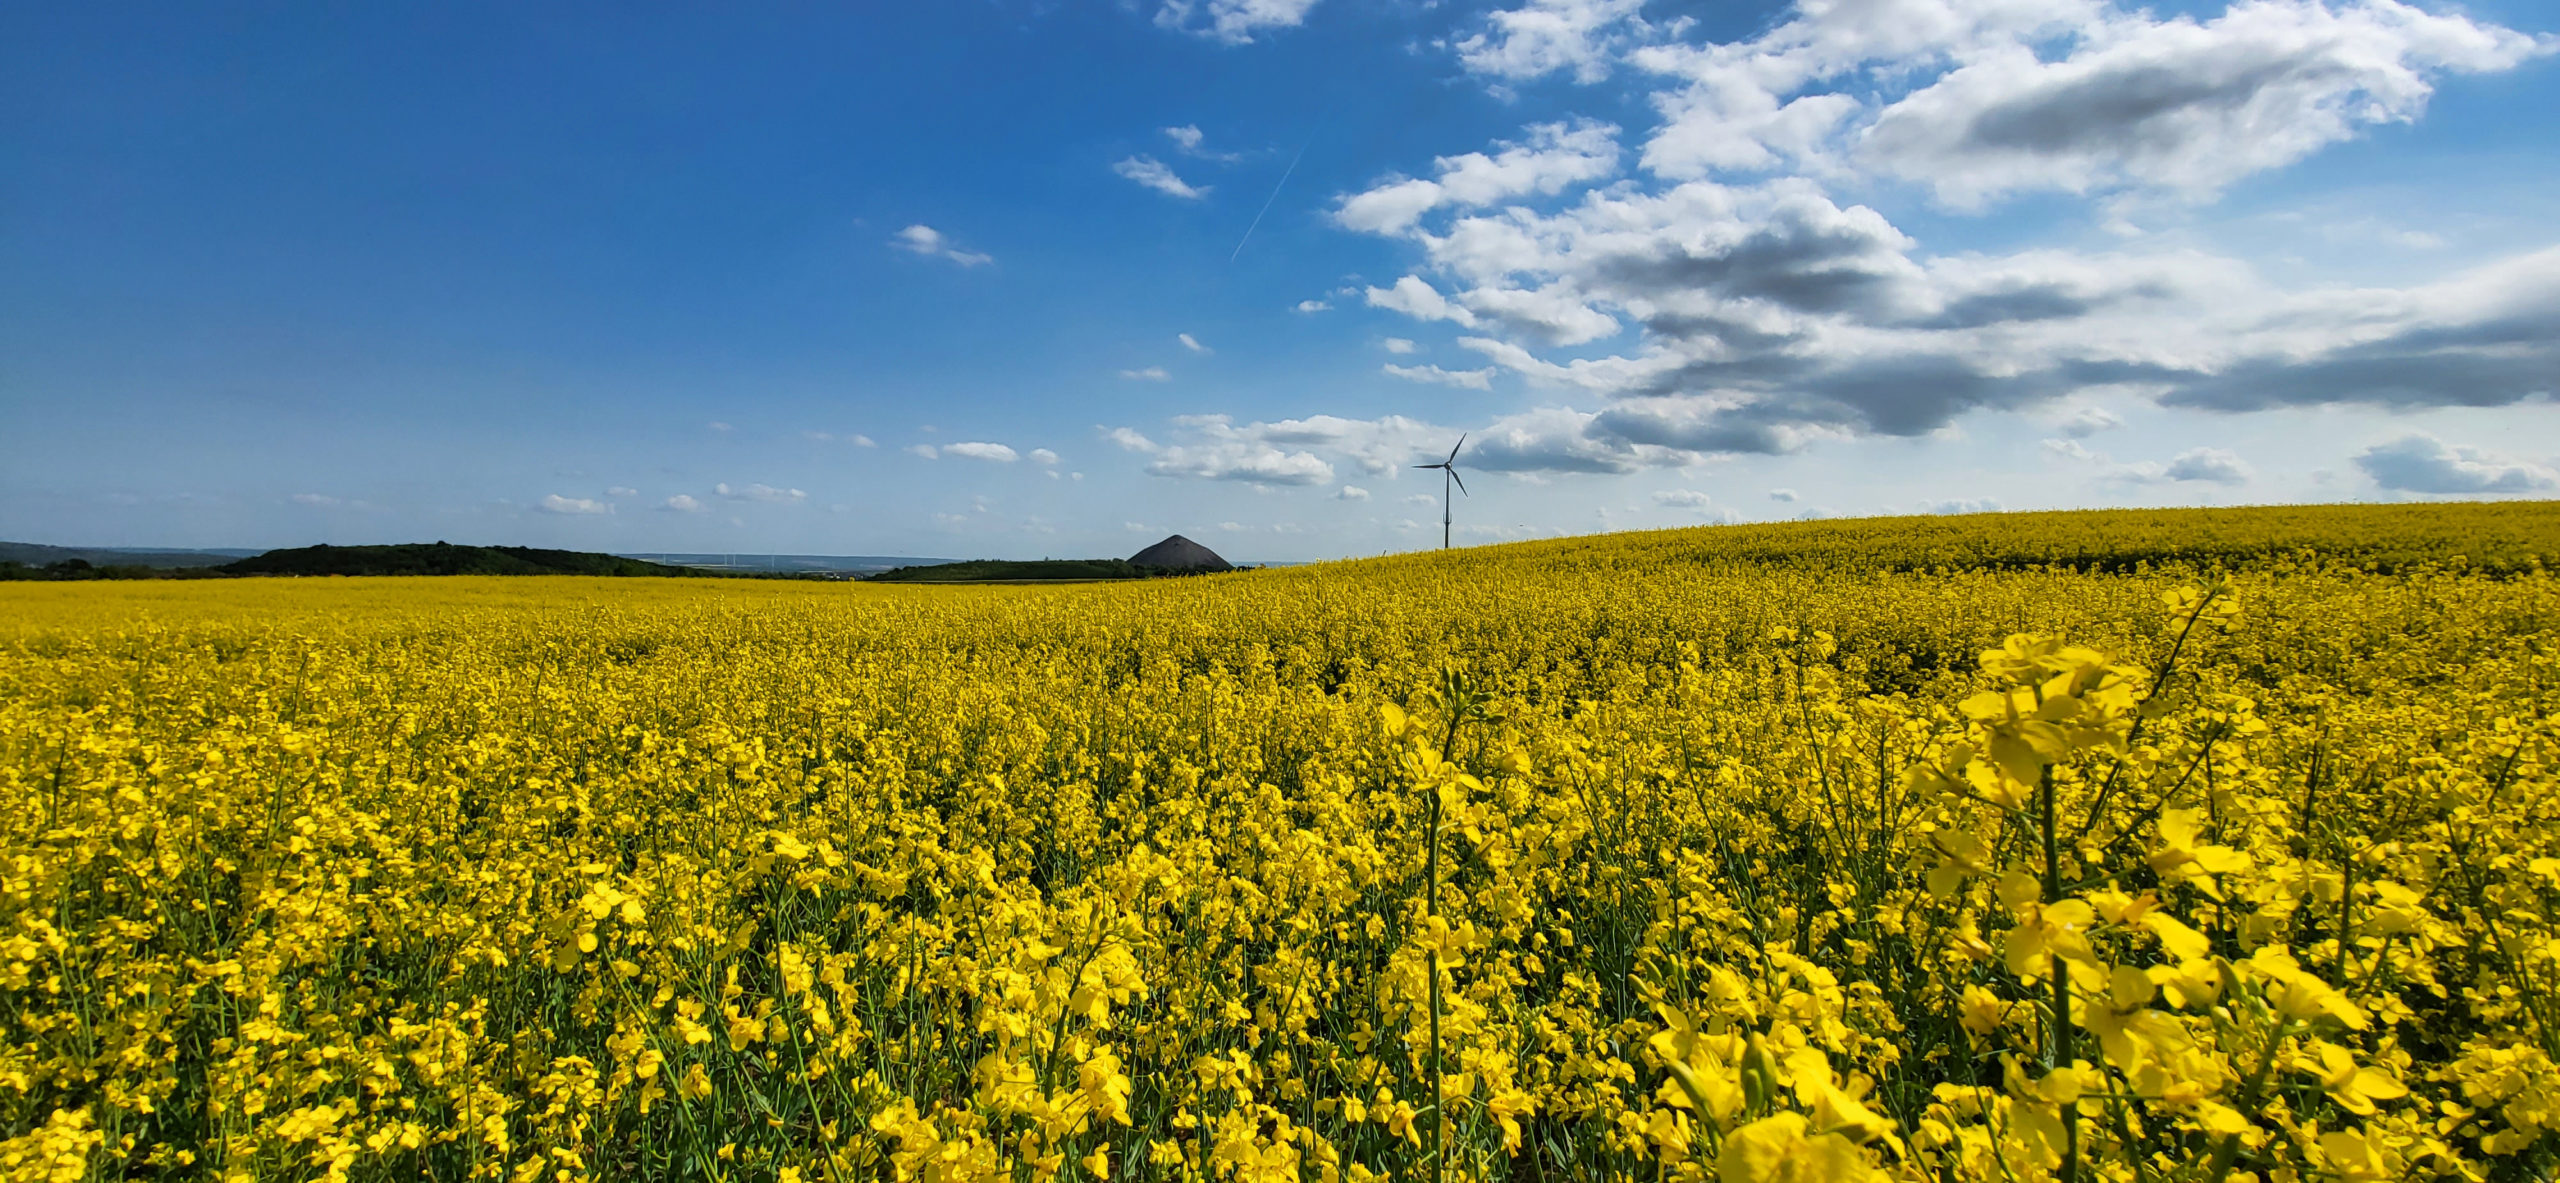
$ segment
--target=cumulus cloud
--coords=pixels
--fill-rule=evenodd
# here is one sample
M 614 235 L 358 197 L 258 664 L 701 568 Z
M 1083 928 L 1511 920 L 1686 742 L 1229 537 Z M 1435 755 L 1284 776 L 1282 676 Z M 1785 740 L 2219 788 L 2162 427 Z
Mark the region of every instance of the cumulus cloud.
M 1300 25 L 1318 0 L 1165 0 L 1155 16 L 1157 26 L 1187 32 L 1231 45 L 1250 44 L 1259 34 Z
M 1151 366 L 1138 369 L 1124 369 L 1119 371 L 1119 376 L 1124 379 L 1148 381 L 1168 381 L 1170 376 L 1168 371 L 1162 366 Z
M 677 494 L 666 499 L 659 508 L 670 512 L 693 513 L 705 512 L 708 508 L 703 502 L 689 495 Z
M 2226 484 L 2243 484 L 2251 477 L 2251 470 L 2232 451 L 2210 447 L 2198 447 L 2181 453 L 2172 459 L 2163 472 L 2169 481 L 2195 481 Z
M 971 441 L 943 445 L 940 449 L 941 455 L 999 463 L 1011 463 L 1020 459 L 1020 454 L 1012 447 L 999 443 Z
M 2226 411 L 2295 404 L 2504 405 L 2560 388 L 2560 247 L 2506 259 L 2415 288 L 2279 288 L 2238 260 L 2180 248 L 2089 253 L 2051 249 L 1933 256 L 1874 208 L 1839 203 L 1810 179 L 1782 178 L 1743 186 L 1697 179 L 1652 192 L 1623 184 L 1590 189 L 1554 213 L 1518 207 L 1421 222 L 1410 237 L 1435 281 L 1414 273 L 1363 292 L 1372 307 L 1478 330 L 1458 343 L 1540 387 L 1603 400 L 1590 429 L 1626 442 L 1703 453 L 1787 452 L 1824 437 L 1928 435 L 1970 412 L 2077 406 L 2060 430 L 2077 438 L 2118 421 L 2112 412 L 2078 400 L 2106 394 Z M 1642 334 L 1619 351 L 1549 361 L 1539 349 L 1605 339 L 1625 320 Z
M 1928 514 L 1951 515 L 1999 512 L 2003 507 L 2001 502 L 1995 498 L 1982 497 L 1935 500 L 1922 503 L 1921 511 Z
M 1056 465 L 1060 459 L 1058 453 L 1048 448 L 1036 448 L 1027 453 L 1028 459 L 1037 464 L 1046 465 Z
M 1451 371 L 1436 365 L 1406 366 L 1389 363 L 1382 366 L 1382 371 L 1389 375 L 1410 381 L 1440 384 L 1479 390 L 1489 390 L 1493 369 L 1489 367 L 1475 370 Z
M 2544 492 L 2560 487 L 2560 476 L 2551 467 L 2500 457 L 2473 447 L 2452 445 L 2425 433 L 2412 433 L 2368 448 L 2351 461 L 2382 489 L 2429 494 L 2475 495 Z
M 1381 343 L 1381 347 L 1391 354 L 1408 355 L 1417 351 L 1418 347 L 1412 340 L 1394 337 L 1387 337 Z
M 1371 494 L 1367 489 L 1352 485 L 1343 485 L 1335 495 L 1335 500 L 1352 501 L 1361 501 L 1370 500 Z
M 1330 463 L 1305 449 L 1290 450 L 1279 443 L 1291 434 L 1275 424 L 1253 423 L 1239 429 L 1226 416 L 1186 416 L 1174 422 L 1188 437 L 1176 444 L 1160 444 L 1131 428 L 1108 428 L 1106 438 L 1126 450 L 1150 456 L 1146 471 L 1161 476 L 1233 481 L 1252 484 L 1301 486 L 1331 483 L 1335 471 Z
M 2071 409 L 2060 418 L 2057 425 L 2064 436 L 2076 439 L 2087 437 L 2122 425 L 2122 420 L 2106 408 L 2095 406 L 2082 406 Z
M 1331 310 L 1331 304 L 1321 299 L 1305 299 L 1294 306 L 1294 310 L 1300 313 L 1309 314 Z
M 1468 71 L 1500 86 L 1560 73 L 1588 82 L 1624 64 L 1652 80 L 1658 123 L 1642 135 L 1643 179 L 1620 176 L 1620 129 L 1594 120 L 1554 120 L 1335 199 L 1335 224 L 1410 245 L 1419 265 L 1390 286 L 1359 289 L 1371 307 L 1476 331 L 1459 344 L 1581 407 L 1551 407 L 1514 443 L 1524 463 L 1566 462 L 1612 472 L 1726 452 L 1787 452 L 1828 437 L 1929 435 L 1971 412 L 2046 409 L 2065 443 L 2121 423 L 2096 397 L 2234 412 L 2289 405 L 2506 405 L 2560 390 L 2560 248 L 2522 254 L 2412 288 L 2279 287 L 2236 258 L 2134 241 L 2126 249 L 1932 253 L 1878 210 L 1836 199 L 1829 181 L 1919 180 L 1944 204 L 1971 207 L 2035 191 L 2196 199 L 2381 124 L 2414 120 L 2443 76 L 2510 69 L 2560 42 L 2390 0 L 2255 0 L 2210 17 L 2162 16 L 2107 0 L 1948 4 L 1933 0 L 1801 1 L 1755 35 L 1704 41 L 1685 18 L 1650 25 L 1632 0 L 1531 0 L 1492 14 L 1448 45 Z M 2234 468 L 2204 458 L 2115 467 L 2123 479 L 2233 481 Z M 1624 347 L 1554 359 L 1539 351 L 1605 340 L 1636 330 Z
M 1655 504 L 1668 507 L 1697 509 L 1707 507 L 1713 499 L 1706 493 L 1689 489 L 1656 490 L 1651 496 Z
M 715 494 L 728 500 L 783 504 L 806 501 L 807 494 L 800 489 L 780 488 L 760 483 L 734 487 L 726 483 L 721 483 L 714 486 Z
M 1435 159 L 1437 180 L 1394 178 L 1337 200 L 1333 219 L 1347 229 L 1378 234 L 1399 234 L 1409 231 L 1423 215 L 1440 206 L 1480 207 L 1527 195 L 1554 196 L 1568 187 L 1604 179 L 1616 173 L 1619 154 L 1616 126 L 1587 120 L 1530 125 L 1522 142 L 1498 144 L 1496 153 L 1472 152 Z
M 1209 354 L 1212 350 L 1185 331 L 1176 335 L 1179 343 L 1192 352 L 1202 354 Z
M 1118 175 L 1168 196 L 1192 200 L 1204 198 L 1211 190 L 1206 186 L 1194 186 L 1184 181 L 1171 168 L 1152 156 L 1140 155 L 1119 160 L 1112 167 Z
M 536 508 L 545 513 L 576 516 L 611 514 L 615 509 L 610 503 L 596 499 L 572 498 L 550 493 L 536 503 Z
M 1402 313 L 1419 320 L 1446 320 L 1470 327 L 1477 325 L 1476 316 L 1468 309 L 1452 304 L 1438 291 L 1418 276 L 1408 275 L 1401 278 L 1390 288 L 1365 288 L 1365 298 L 1371 306 Z
M 623 486 L 614 486 L 607 489 L 607 496 L 622 498 L 637 496 L 639 492 L 637 489 Z
M 1164 134 L 1175 143 L 1177 149 L 1185 155 L 1225 163 L 1232 163 L 1242 158 L 1240 154 L 1209 151 L 1204 145 L 1205 135 L 1196 124 L 1163 128 Z
M 919 443 L 906 446 L 901 450 L 906 453 L 929 461 L 938 459 L 940 454 L 939 449 L 932 445 Z
M 1774 488 L 1768 491 L 1769 498 L 1773 501 L 1784 503 L 1792 503 L 1799 500 L 1799 494 L 1791 488 Z
M 1533 0 L 1522 8 L 1488 13 L 1484 28 L 1456 41 L 1453 46 L 1468 71 L 1509 81 L 1523 81 L 1558 72 L 1569 72 L 1577 81 L 1588 84 L 1604 80 L 1610 73 L 1612 50 L 1623 41 L 1628 27 L 1645 28 L 1636 16 L 1644 0 Z
M 927 225 L 913 223 L 892 237 L 891 246 L 922 256 L 942 258 L 964 267 L 985 265 L 994 261 L 989 254 L 959 249 L 942 233 Z M 725 425 L 714 424 L 715 430 L 727 430 Z
M 2207 195 L 2249 174 L 2289 164 L 2370 124 L 2409 121 L 2423 111 L 2435 73 L 2508 70 L 2538 51 L 2532 37 L 2384 0 L 2329 6 L 2316 0 L 2238 4 L 2211 21 L 2106 12 L 2076 30 L 2078 43 L 2066 55 L 2048 59 L 2024 41 L 1986 46 L 1955 69 L 1883 108 L 1861 134 L 1859 152 L 1884 172 L 1930 184 L 1950 204 L 1973 206 L 2013 192 L 2043 189 L 2080 193 L 2135 184 Z

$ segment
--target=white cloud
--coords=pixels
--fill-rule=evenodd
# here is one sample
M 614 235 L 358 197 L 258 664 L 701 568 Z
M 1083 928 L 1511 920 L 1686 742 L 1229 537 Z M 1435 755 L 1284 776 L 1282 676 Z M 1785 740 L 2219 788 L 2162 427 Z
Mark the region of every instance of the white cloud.
M 1242 158 L 1241 154 L 1208 151 L 1204 146 L 1205 136 L 1201 129 L 1195 125 L 1162 128 L 1165 135 L 1174 142 L 1178 150 L 1188 156 L 1225 163 L 1232 163 Z
M 1437 495 L 1417 493 L 1408 495 L 1402 499 L 1403 503 L 1428 506 L 1437 505 L 1440 499 Z
M 1616 172 L 1619 153 L 1616 126 L 1585 120 L 1534 124 L 1525 129 L 1526 142 L 1497 144 L 1498 153 L 1473 152 L 1435 159 L 1438 180 L 1396 178 L 1338 200 L 1334 216 L 1337 223 L 1355 231 L 1392 235 L 1408 232 L 1425 213 L 1442 205 L 1480 207 L 1527 195 L 1554 196 L 1569 187 L 1605 179 Z
M 2074 406 L 2060 431 L 2085 436 L 2119 420 L 2088 397 L 2132 397 L 2221 410 L 2335 403 L 2505 405 L 2554 390 L 2560 367 L 2560 247 L 2510 258 L 2416 288 L 2279 288 L 2233 258 L 2169 246 L 2107 254 L 2041 249 L 2005 254 L 1930 254 L 1874 208 L 1840 205 L 1810 179 L 1785 178 L 1744 186 L 1692 180 L 1653 193 L 1627 182 L 1590 189 L 1560 212 L 1457 213 L 1443 225 L 1417 224 L 1411 239 L 1444 288 L 1416 273 L 1363 291 L 1371 306 L 1481 331 L 1457 342 L 1539 387 L 1607 400 L 1585 427 L 1614 465 L 1645 445 L 1688 454 L 1786 452 L 1823 438 L 1929 435 L 1966 413 Z M 1625 351 L 1550 362 L 1532 347 L 1584 343 L 1619 331 L 1622 317 L 1643 330 Z
M 2211 21 L 2110 12 L 2075 29 L 2078 45 L 2057 59 L 2022 41 L 1984 48 L 1957 68 L 1885 107 L 1859 137 L 1858 153 L 1887 173 L 1933 185 L 1941 199 L 1966 207 L 2021 190 L 2056 189 L 2078 193 L 2133 185 L 2207 195 L 2249 174 L 2292 163 L 2371 124 L 2414 120 L 2432 93 L 2431 74 L 2507 70 L 2538 52 L 2532 37 L 2456 15 L 2439 15 L 2389 0 L 2364 0 L 2332 8 L 2319 0 L 2269 0 L 2235 5 Z
M 1047 448 L 1034 448 L 1026 455 L 1032 462 L 1043 465 L 1054 465 L 1059 462 L 1060 458 L 1056 452 Z
M 1394 337 L 1388 337 L 1381 342 L 1381 346 L 1389 353 L 1400 355 L 1409 355 L 1416 352 L 1419 347 L 1412 340 Z
M 939 459 L 939 450 L 933 445 L 919 443 L 906 446 L 901 450 L 907 453 L 929 461 Z
M 1799 495 L 1796 490 L 1789 488 L 1772 488 L 1767 495 L 1773 501 L 1784 503 L 1792 503 L 1799 500 Z
M 1176 335 L 1179 343 L 1192 352 L 1200 354 L 1209 354 L 1212 350 L 1185 331 Z
M 1143 186 L 1174 197 L 1192 200 L 1204 198 L 1210 190 L 1207 186 L 1194 186 L 1181 179 L 1171 168 L 1152 156 L 1141 155 L 1123 159 L 1113 165 L 1113 170 L 1121 176 Z
M 2383 489 L 2429 494 L 2477 495 L 2542 492 L 2560 488 L 2560 473 L 2546 466 L 2498 456 L 2473 447 L 2448 444 L 2426 433 L 2411 433 L 2371 447 L 2353 457 L 2354 464 Z
M 2064 438 L 2049 438 L 2041 441 L 2041 445 L 2044 449 L 2070 460 L 2086 462 L 2099 462 L 2105 459 L 2075 440 Z
M 1243 443 L 1222 443 L 1193 446 L 1173 446 L 1160 450 L 1147 469 L 1156 475 L 1280 485 L 1318 485 L 1332 482 L 1334 471 L 1331 464 L 1304 450 L 1291 452 L 1266 445 Z
M 1428 283 L 1416 276 L 1408 275 L 1399 279 L 1392 288 L 1366 288 L 1364 297 L 1371 306 L 1399 312 L 1419 320 L 1447 320 L 1471 328 L 1478 323 L 1473 312 L 1450 302 Z
M 2181 453 L 2171 460 L 2164 474 L 2170 481 L 2195 481 L 2226 484 L 2240 484 L 2250 480 L 2251 470 L 2238 456 L 2229 450 L 2210 447 L 2198 447 Z
M 1165 0 L 1155 16 L 1156 25 L 1214 39 L 1228 45 L 1248 44 L 1265 31 L 1294 27 L 1302 23 L 1318 0 Z
M 671 512 L 694 513 L 705 512 L 708 508 L 703 502 L 689 495 L 678 494 L 665 499 L 660 508 Z
M 964 267 L 973 267 L 991 263 L 993 257 L 984 253 L 958 249 L 941 232 L 922 224 L 912 224 L 892 237 L 891 244 L 896 248 L 927 257 L 943 258 Z
M 1301 313 L 1311 314 L 1331 310 L 1331 304 L 1323 300 L 1317 299 L 1308 299 L 1301 301 L 1294 306 L 1294 310 Z
M 545 495 L 535 506 L 543 512 L 562 515 L 578 516 L 610 514 L 615 510 L 610 503 L 593 499 L 565 497 L 557 494 Z
M 877 447 L 876 443 L 872 438 L 862 434 L 853 434 L 846 438 L 857 447 L 868 448 Z
M 1371 494 L 1367 489 L 1352 485 L 1343 485 L 1335 495 L 1335 500 L 1352 501 L 1361 501 L 1370 500 Z
M 734 430 L 731 424 L 721 421 L 712 421 L 706 425 L 709 430 L 718 433 L 729 433 Z
M 1656 490 L 1651 496 L 1656 504 L 1668 507 L 1687 508 L 1704 508 L 1712 502 L 1710 496 L 1703 492 L 1687 489 Z
M 807 494 L 800 489 L 780 488 L 760 483 L 755 483 L 740 487 L 734 487 L 726 483 L 721 483 L 714 486 L 714 492 L 722 498 L 737 501 L 747 501 L 782 504 L 806 501 Z
M 1149 381 L 1168 381 L 1170 376 L 1167 370 L 1160 366 L 1152 366 L 1139 369 L 1124 369 L 1119 371 L 1119 375 L 1122 379 Z
M 289 500 L 296 504 L 308 507 L 321 508 L 336 507 L 344 503 L 340 498 L 324 494 L 304 492 L 290 495 Z
M 1406 366 L 1389 363 L 1381 367 L 1384 373 L 1410 381 L 1441 384 L 1479 390 L 1489 390 L 1493 371 L 1490 367 L 1476 370 L 1452 371 L 1436 365 Z
M 1989 513 L 2000 512 L 2003 507 L 2001 502 L 1993 497 L 1945 499 L 1923 502 L 1920 508 L 1923 513 L 1942 515 Z
M 1487 14 L 1486 29 L 1457 40 L 1453 46 L 1468 71 L 1512 81 L 1523 81 L 1559 71 L 1570 71 L 1578 82 L 1589 84 L 1608 77 L 1612 49 L 1622 40 L 1620 25 L 1643 26 L 1636 16 L 1644 0 L 1533 0 L 1521 8 Z
M 954 443 L 942 446 L 940 450 L 943 455 L 999 463 L 1011 463 L 1020 459 L 1020 454 L 1010 446 L 999 443 L 973 441 Z
M 637 496 L 639 491 L 633 488 L 621 486 L 613 486 L 606 491 L 608 496 L 623 498 Z
M 2121 426 L 2123 420 L 2104 407 L 2090 405 L 2073 408 L 2058 421 L 2059 430 L 2067 437 L 2082 438 Z
M 1128 427 L 1106 429 L 1105 437 L 1125 450 L 1151 456 L 1146 470 L 1154 475 L 1240 482 L 1268 486 L 1305 486 L 1331 483 L 1335 471 L 1331 463 L 1300 445 L 1318 441 L 1340 444 L 1343 437 L 1331 429 L 1331 423 L 1348 424 L 1352 421 L 1288 421 L 1237 426 L 1225 415 L 1185 416 L 1173 421 L 1186 438 L 1176 444 L 1161 444 Z

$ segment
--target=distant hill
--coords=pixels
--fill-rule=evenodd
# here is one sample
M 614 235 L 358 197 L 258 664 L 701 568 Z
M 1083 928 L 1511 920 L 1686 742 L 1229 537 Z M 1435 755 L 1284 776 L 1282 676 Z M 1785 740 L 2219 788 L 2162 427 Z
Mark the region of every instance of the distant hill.
M 1174 534 L 1142 550 L 1128 560 L 1131 565 L 1157 572 L 1220 572 L 1234 570 L 1233 566 L 1212 550 L 1182 535 Z
M 222 572 L 235 575 L 352 576 L 389 575 L 513 575 L 684 576 L 700 574 L 692 570 L 606 554 L 534 548 L 465 546 L 439 542 L 430 544 L 319 546 L 274 550 L 223 565 Z
M 975 560 L 898 568 L 866 576 L 868 581 L 899 583 L 948 583 L 969 582 L 1121 580 L 1143 578 L 1146 573 L 1119 559 L 1017 561 Z
M 162 548 L 121 548 L 67 547 L 15 542 L 0 542 L 0 563 L 14 562 L 29 567 L 43 567 L 75 560 L 97 567 L 138 567 L 161 568 L 214 567 L 261 553 L 253 549 L 197 550 Z

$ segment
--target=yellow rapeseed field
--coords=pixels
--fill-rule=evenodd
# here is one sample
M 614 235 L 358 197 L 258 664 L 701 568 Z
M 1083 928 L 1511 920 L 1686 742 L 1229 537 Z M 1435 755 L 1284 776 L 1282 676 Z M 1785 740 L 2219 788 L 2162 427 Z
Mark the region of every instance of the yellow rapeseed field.
M 2560 505 L 1991 516 L 1727 528 L 1583 539 L 1144 584 L 992 588 L 533 578 L 0 585 L 0 1177 L 15 1179 L 1181 1179 L 2254 1180 L 2549 1179 L 2560 1173 L 2560 722 Z

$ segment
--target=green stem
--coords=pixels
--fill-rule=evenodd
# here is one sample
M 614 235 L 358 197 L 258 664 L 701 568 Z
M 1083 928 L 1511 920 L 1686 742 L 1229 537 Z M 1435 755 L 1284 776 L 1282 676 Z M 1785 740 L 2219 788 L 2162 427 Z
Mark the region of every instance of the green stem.
M 1442 1002 L 1437 934 L 1433 934 L 1433 943 L 1428 947 L 1429 968 L 1429 1015 L 1431 1098 L 1435 1144 L 1431 1159 L 1433 1180 L 1437 1183 L 1442 1178 L 1448 1141 L 1444 1091 L 1440 1019 Z M 1438 916 L 1439 843 L 1442 807 L 1437 786 L 1430 790 L 1427 806 L 1428 829 L 1426 903 L 1426 926 Z
M 2059 953 L 2052 957 L 2050 968 L 2053 1018 L 2050 1027 L 2049 1070 L 2068 1070 L 2074 1066 L 2075 1031 L 2070 1011 L 2070 989 L 2067 969 Z M 2057 814 L 2055 780 L 2049 766 L 2040 776 L 2045 907 L 2060 904 L 2061 881 L 2058 842 L 2059 818 Z M 2063 1183 L 2077 1183 L 2080 1167 L 2079 1111 L 2076 1102 L 2063 1105 L 2061 1114 L 2065 1135 L 2065 1152 L 2059 1178 Z
M 2244 1115 L 2254 1109 L 2259 1095 L 2274 1065 L 2278 1050 L 2292 1034 L 2293 1022 L 2285 1019 L 2276 1027 L 2242 1095 L 2238 1109 Z M 2205 1175 L 2212 1183 L 2224 1183 L 2237 1159 L 2241 1134 L 2236 1132 L 2226 1136 L 2216 1149 Z

